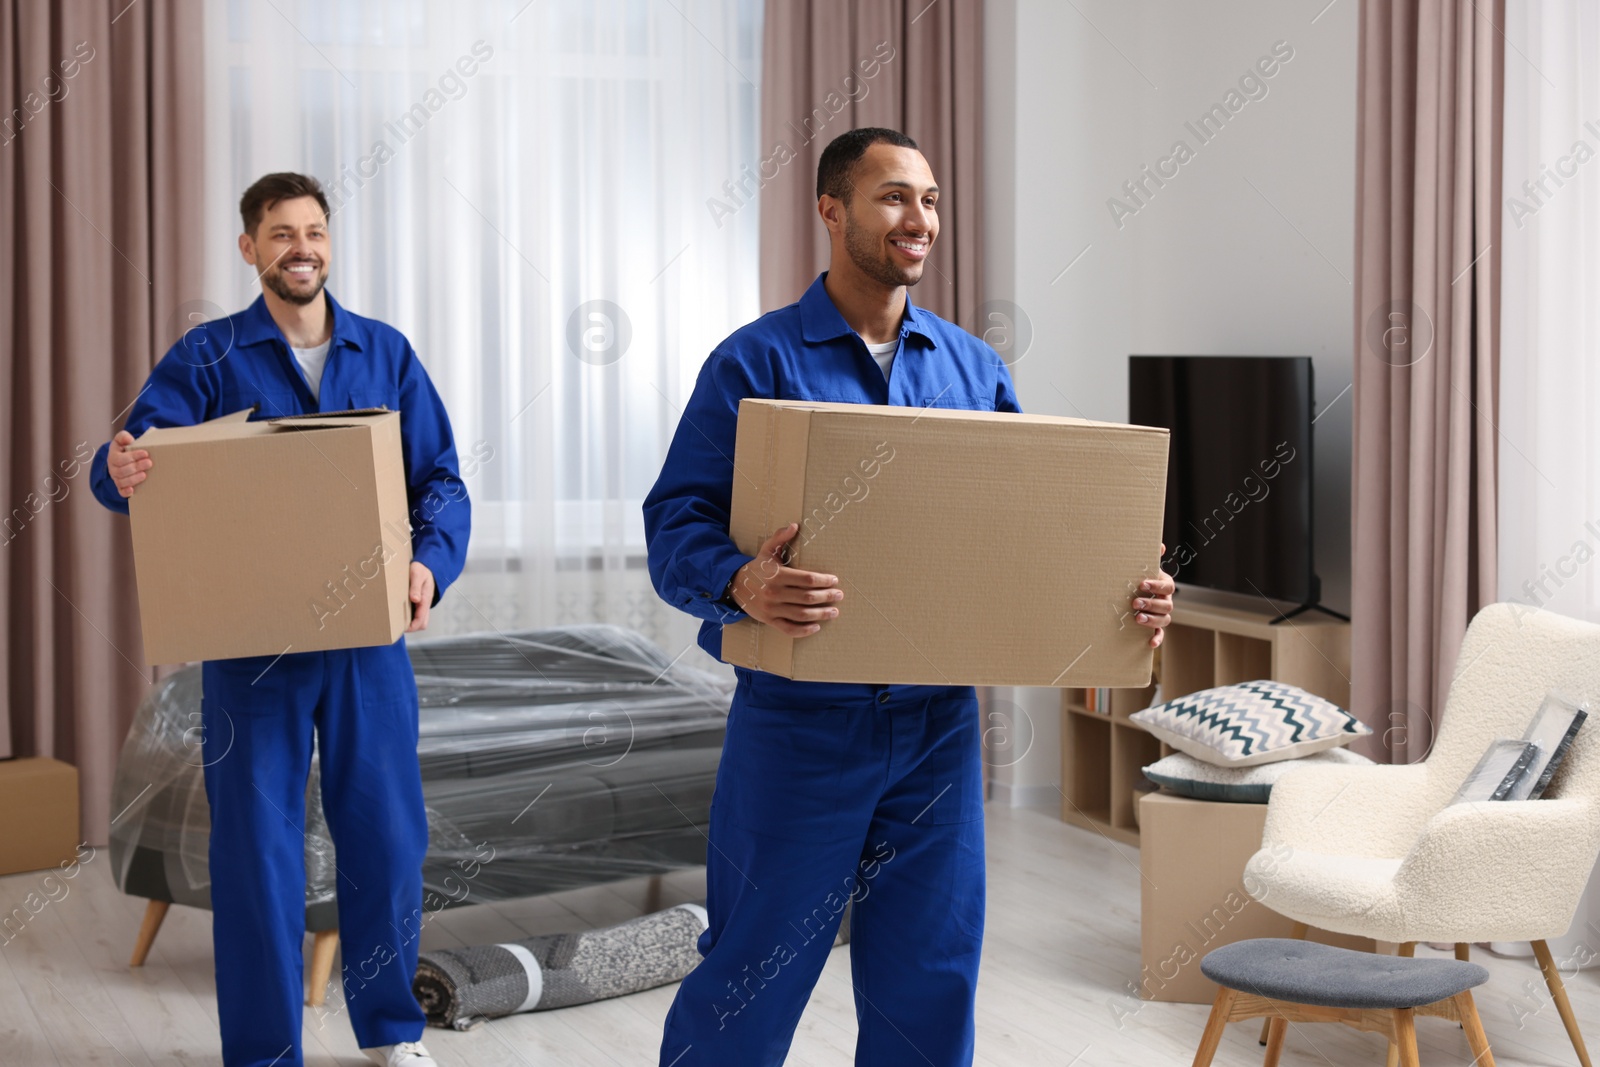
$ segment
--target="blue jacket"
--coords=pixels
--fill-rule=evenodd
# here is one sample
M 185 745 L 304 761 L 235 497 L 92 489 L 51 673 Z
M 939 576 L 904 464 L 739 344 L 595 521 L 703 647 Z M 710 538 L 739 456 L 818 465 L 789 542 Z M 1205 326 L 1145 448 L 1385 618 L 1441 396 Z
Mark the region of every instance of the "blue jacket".
M 768 314 L 735 332 L 715 349 L 704 364 L 674 436 L 663 469 L 643 506 L 651 578 L 659 594 L 669 603 L 703 620 L 698 643 L 720 660 L 722 625 L 746 617 L 722 597 L 737 570 L 753 557 L 739 551 L 729 535 L 737 411 L 740 400 L 746 397 L 1019 412 L 1020 408 L 1007 367 L 993 348 L 960 328 L 907 301 L 897 352 L 887 381 L 858 334 L 846 322 L 824 289 L 825 272 L 815 280 L 798 302 Z M 829 687 L 865 691 L 874 687 Z
M 425 370 L 406 338 L 389 325 L 350 313 L 328 295 L 334 330 L 320 386 L 320 404 L 314 398 L 298 363 L 260 296 L 244 311 L 191 328 L 158 363 L 128 413 L 124 428 L 136 437 L 150 427 L 189 426 L 254 406 L 258 418 L 384 406 L 401 413 L 402 447 L 411 516 L 413 558 L 430 568 L 436 583 L 435 601 L 463 570 L 470 529 L 470 503 L 460 476 L 452 432 L 446 411 Z M 91 490 L 107 508 L 125 514 L 130 510 L 105 467 L 109 442 L 98 449 L 91 470 Z

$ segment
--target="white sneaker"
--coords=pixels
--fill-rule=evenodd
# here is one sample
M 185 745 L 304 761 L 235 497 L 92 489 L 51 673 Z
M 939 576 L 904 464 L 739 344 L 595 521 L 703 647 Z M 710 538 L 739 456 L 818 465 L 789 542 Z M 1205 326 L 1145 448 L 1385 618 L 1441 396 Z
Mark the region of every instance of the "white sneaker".
M 403 1042 L 395 1045 L 364 1049 L 363 1051 L 373 1062 L 384 1067 L 438 1067 L 437 1063 L 430 1055 L 421 1042 Z

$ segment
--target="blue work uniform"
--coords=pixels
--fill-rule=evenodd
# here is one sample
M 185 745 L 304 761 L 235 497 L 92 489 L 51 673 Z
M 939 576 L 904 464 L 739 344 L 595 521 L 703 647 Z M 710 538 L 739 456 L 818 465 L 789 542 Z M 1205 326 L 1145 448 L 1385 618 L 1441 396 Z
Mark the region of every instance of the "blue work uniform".
M 847 905 L 852 901 L 851 964 L 858 1019 L 857 1065 L 967 1065 L 973 1057 L 973 1014 L 985 901 L 979 719 L 973 688 L 799 682 L 740 667 L 711 809 L 708 857 L 708 927 L 699 944 L 704 960 L 683 982 L 666 1021 L 660 1063 L 677 1067 L 781 1065 Z M 699 644 L 720 659 L 721 625 L 746 617 L 723 596 L 736 571 L 751 559 L 729 539 L 737 408 L 748 397 L 985 410 L 1019 411 L 1008 368 L 988 344 L 907 301 L 888 379 L 826 293 L 823 274 L 798 301 L 735 332 L 707 358 L 673 439 L 661 475 L 644 504 L 651 578 L 662 598 L 703 620 Z
M 224 1062 L 229 1067 L 294 1067 L 301 1064 L 305 898 L 305 797 L 315 730 L 320 758 L 323 806 L 335 846 L 339 932 L 343 955 L 344 1006 L 361 1048 L 419 1040 L 426 1020 L 411 991 L 423 897 L 421 871 L 429 837 L 417 755 L 419 701 L 403 638 L 387 646 L 211 661 L 203 664 L 204 775 L 211 819 L 209 859 L 217 992 Z M 464 568 L 471 514 L 445 408 L 406 337 L 388 325 L 347 312 L 329 295 L 333 332 L 317 399 L 261 297 L 243 312 L 194 327 L 159 361 L 130 410 L 124 427 L 137 438 L 146 428 L 190 425 L 252 407 L 256 418 L 382 406 L 401 413 L 402 449 L 411 513 L 413 556 L 433 572 L 436 600 Z M 126 514 L 129 507 L 106 470 L 104 444 L 95 457 L 91 488 L 105 507 Z M 316 521 L 309 515 L 282 514 L 284 524 Z

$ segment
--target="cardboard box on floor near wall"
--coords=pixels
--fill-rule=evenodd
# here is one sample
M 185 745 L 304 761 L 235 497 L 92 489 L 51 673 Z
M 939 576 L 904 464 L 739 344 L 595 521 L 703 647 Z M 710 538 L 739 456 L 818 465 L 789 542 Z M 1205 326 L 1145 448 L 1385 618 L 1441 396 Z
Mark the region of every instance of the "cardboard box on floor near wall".
M 392 644 L 409 624 L 410 531 L 398 413 L 378 410 L 319 414 L 252 422 L 241 412 L 194 426 L 147 430 L 133 447 L 149 450 L 154 467 L 129 501 L 146 662 L 153 664 Z
M 80 841 L 78 775 L 74 766 L 49 758 L 20 758 L 0 761 L 0 875 L 50 868 L 75 859 Z
M 812 636 L 796 640 L 748 619 L 724 627 L 722 652 L 728 662 L 802 680 L 922 684 L 1142 687 L 1151 673 L 1150 632 L 1132 621 L 1129 603 L 1138 579 L 1158 573 L 1169 433 L 1164 429 L 1014 413 L 745 399 L 740 404 L 730 529 L 738 548 L 752 555 L 776 529 L 795 521 L 802 527 L 790 546 L 790 566 L 837 575 L 845 594 L 840 615 Z
M 1194 800 L 1164 791 L 1145 795 L 1139 802 L 1141 893 L 1141 970 L 1128 996 L 1167 1002 L 1212 1004 L 1218 988 L 1200 972 L 1200 961 L 1210 950 L 1250 938 L 1291 937 L 1294 923 L 1251 896 L 1243 874 L 1247 862 L 1260 849 L 1268 805 Z M 1375 951 L 1372 940 L 1312 930 L 1311 939 L 1365 951 Z

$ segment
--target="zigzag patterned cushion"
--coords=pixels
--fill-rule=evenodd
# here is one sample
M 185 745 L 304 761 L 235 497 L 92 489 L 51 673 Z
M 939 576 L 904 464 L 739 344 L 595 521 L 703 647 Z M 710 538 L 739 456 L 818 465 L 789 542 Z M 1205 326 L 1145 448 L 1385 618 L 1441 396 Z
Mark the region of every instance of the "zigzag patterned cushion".
M 1265 679 L 1200 691 L 1132 714 L 1131 720 L 1177 750 L 1209 763 L 1227 767 L 1246 767 L 1299 757 L 1341 746 L 1372 731 L 1343 708 L 1294 686 Z

